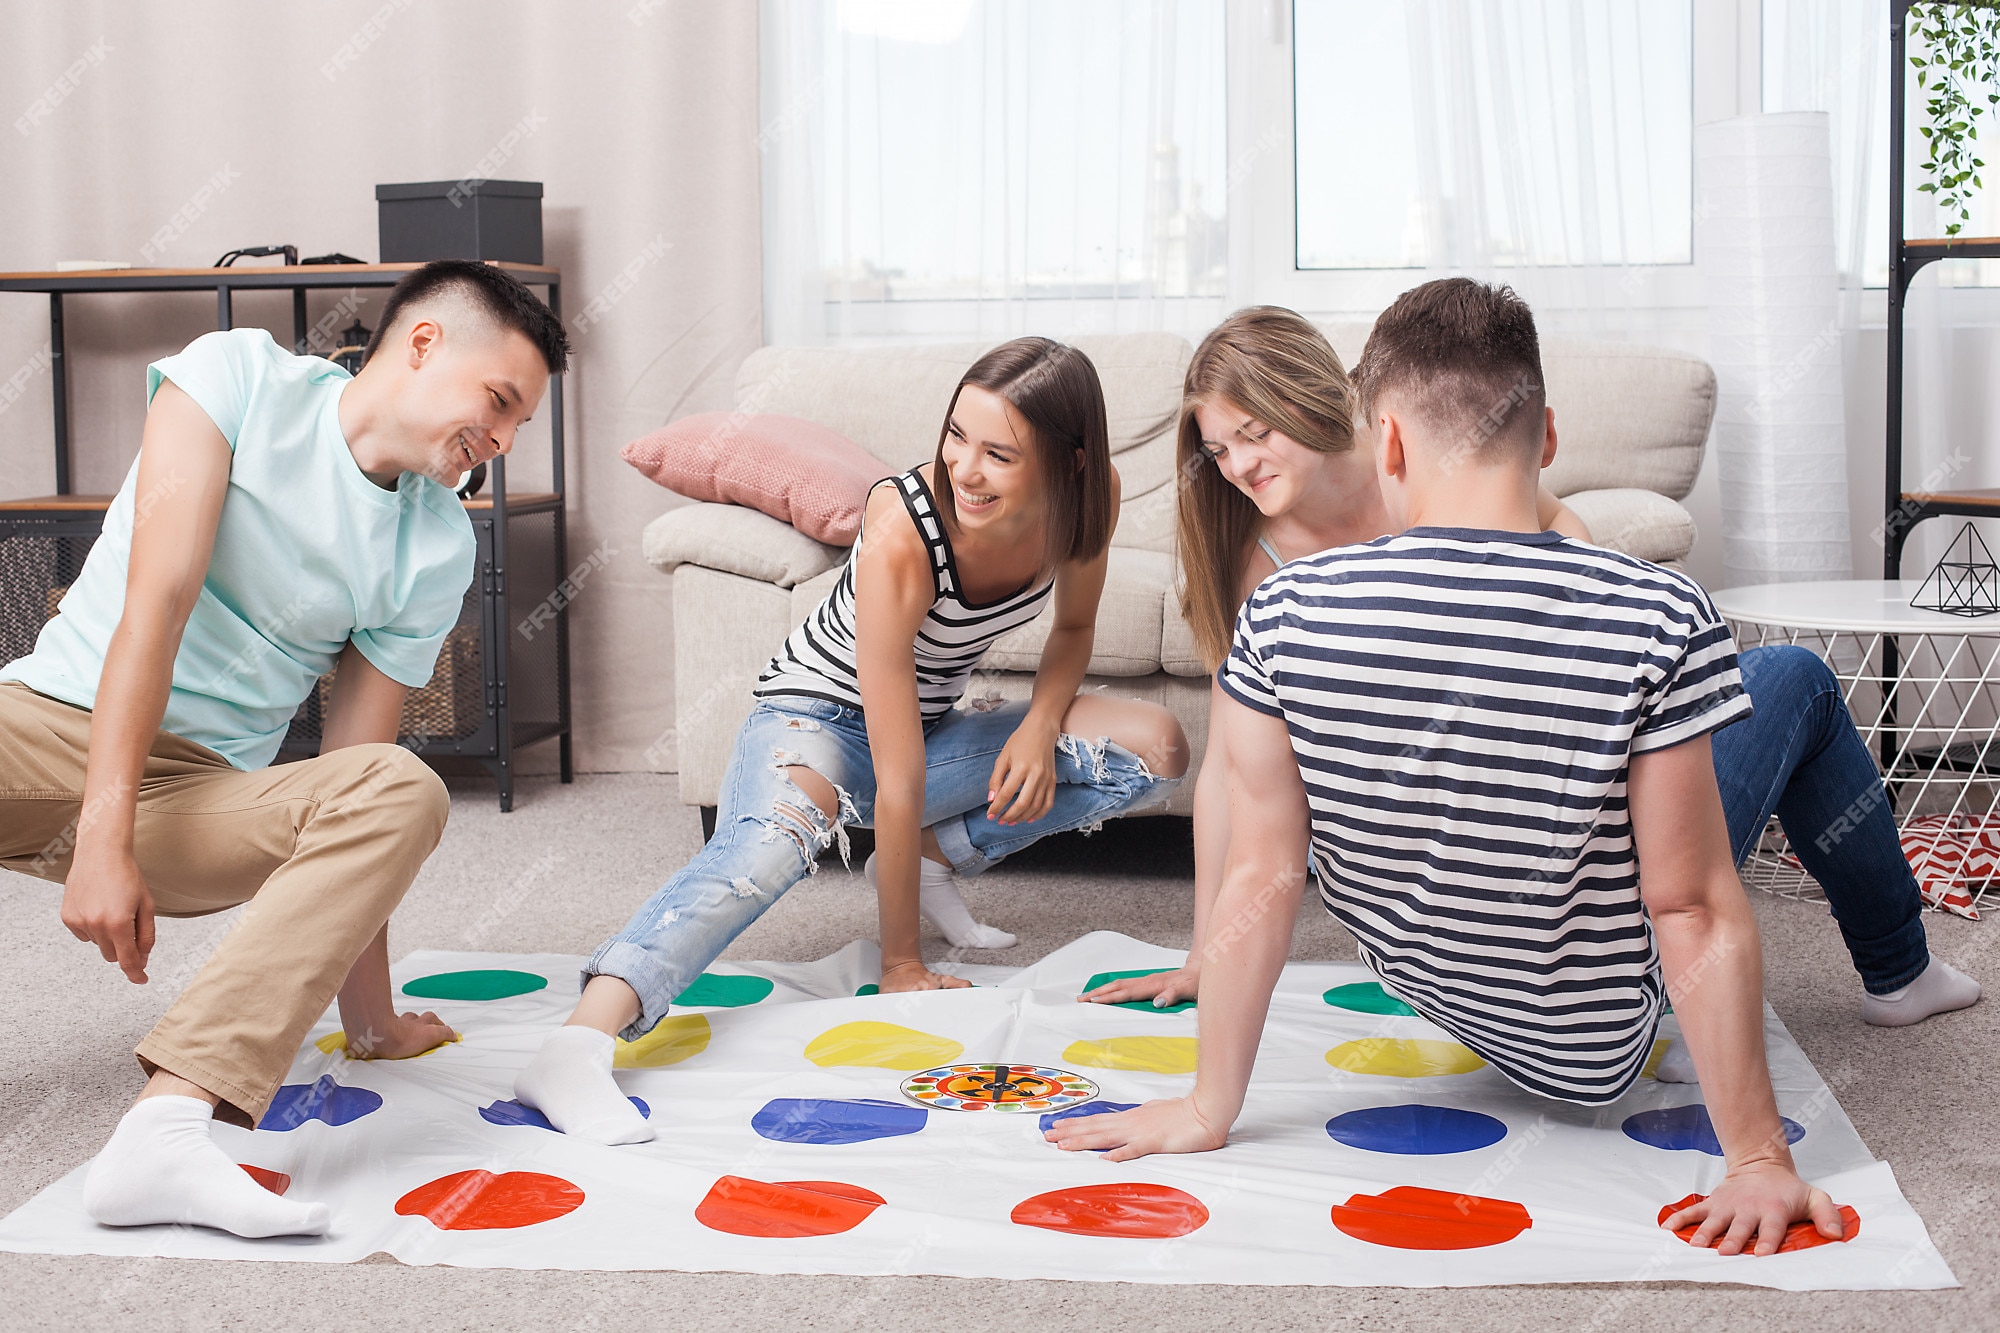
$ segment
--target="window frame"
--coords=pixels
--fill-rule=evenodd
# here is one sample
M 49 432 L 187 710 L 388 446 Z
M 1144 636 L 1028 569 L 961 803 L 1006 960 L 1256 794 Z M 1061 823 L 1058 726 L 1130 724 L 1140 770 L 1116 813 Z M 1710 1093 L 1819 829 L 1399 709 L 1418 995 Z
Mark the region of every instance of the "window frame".
M 1400 293 L 1423 282 L 1462 271 L 1440 268 L 1301 269 L 1296 266 L 1297 242 L 1293 76 L 1293 0 L 1226 0 L 1226 97 L 1229 115 L 1229 286 L 1232 305 L 1274 303 L 1323 317 L 1369 321 Z M 1694 125 L 1761 110 L 1761 0 L 1693 0 L 1692 109 Z M 1705 307 L 1707 298 L 1697 262 L 1619 267 L 1612 281 L 1620 308 L 1692 312 Z M 1605 268 L 1538 266 L 1494 271 L 1514 282 L 1540 309 L 1585 309 L 1606 303 Z

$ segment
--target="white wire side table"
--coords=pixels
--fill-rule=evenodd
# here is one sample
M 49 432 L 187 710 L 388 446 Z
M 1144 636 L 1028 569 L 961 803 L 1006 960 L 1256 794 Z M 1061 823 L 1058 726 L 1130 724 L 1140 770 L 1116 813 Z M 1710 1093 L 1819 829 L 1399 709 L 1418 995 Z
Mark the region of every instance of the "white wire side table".
M 1915 609 L 1910 604 L 1923 582 L 1859 580 L 1761 585 L 1724 590 L 1712 596 L 1742 650 L 1783 643 L 1804 646 L 1822 656 L 1838 678 L 1857 729 L 1878 765 L 1906 849 L 1914 861 L 1928 857 L 1959 870 L 1974 912 L 1989 898 L 2000 906 L 2000 877 L 1991 873 L 1990 857 L 1964 856 L 1964 837 L 2000 836 L 2000 741 L 2000 615 L 1973 618 Z M 1775 818 L 1741 870 L 1745 883 L 1788 897 L 1817 899 L 1820 889 L 1794 858 Z

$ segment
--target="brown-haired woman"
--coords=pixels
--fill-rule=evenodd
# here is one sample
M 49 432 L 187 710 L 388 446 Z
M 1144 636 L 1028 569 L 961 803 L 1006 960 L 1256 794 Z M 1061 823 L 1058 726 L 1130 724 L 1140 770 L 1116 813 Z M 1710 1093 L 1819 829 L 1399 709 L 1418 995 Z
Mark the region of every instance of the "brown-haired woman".
M 1006 947 L 1014 938 L 975 923 L 951 879 L 976 873 L 1040 838 L 1162 801 L 1187 768 L 1187 744 L 1171 713 L 1155 704 L 1078 694 L 1090 657 L 1119 496 L 1098 376 L 1084 353 L 1043 338 L 1022 338 L 982 355 L 954 390 L 933 461 L 878 484 L 867 499 L 862 534 L 839 582 L 766 667 L 722 785 L 715 837 L 591 957 L 579 1006 L 517 1079 L 515 1094 L 565 1132 L 608 1144 L 646 1141 L 653 1131 L 611 1076 L 615 1035 L 638 1041 L 737 935 L 806 874 L 849 825 L 874 826 L 883 993 L 967 985 L 926 968 L 919 943 L 919 913 L 974 947 Z M 1053 602 L 1053 621 L 1029 701 L 988 709 L 954 709 L 986 648 Z
M 1181 608 L 1206 666 L 1213 673 L 1228 653 L 1237 613 L 1250 592 L 1284 562 L 1333 547 L 1371 541 L 1392 531 L 1369 450 L 1355 448 L 1349 378 L 1337 355 L 1318 327 L 1292 310 L 1260 305 L 1238 311 L 1212 330 L 1196 351 L 1187 371 L 1178 437 L 1178 545 L 1183 574 Z M 1146 998 L 1163 1007 L 1196 996 L 1201 951 L 1228 844 L 1228 803 L 1219 738 L 1213 732 L 1194 796 L 1196 891 L 1194 932 L 1188 963 L 1179 969 L 1113 982 L 1082 997 L 1103 1004 Z M 1591 536 L 1579 518 L 1544 488 L 1537 506 L 1543 527 L 1585 540 Z

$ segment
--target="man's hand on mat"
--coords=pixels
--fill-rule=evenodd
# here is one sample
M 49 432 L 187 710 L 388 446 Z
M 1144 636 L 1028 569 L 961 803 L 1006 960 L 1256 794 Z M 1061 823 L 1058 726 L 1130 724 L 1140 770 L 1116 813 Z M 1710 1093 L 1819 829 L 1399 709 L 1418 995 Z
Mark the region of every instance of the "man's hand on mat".
M 1001 751 L 989 781 L 989 817 L 1005 826 L 1040 819 L 1051 810 L 1057 784 L 1055 754 L 1060 732 L 1029 722 L 1016 729 Z
M 1150 1001 L 1161 1008 L 1196 999 L 1200 973 L 1199 963 L 1177 969 L 1112 981 L 1080 995 L 1079 1001 L 1103 1004 L 1112 1004 L 1135 1001 Z
M 1156 1153 L 1185 1153 L 1211 1151 L 1227 1143 L 1227 1126 L 1215 1127 L 1203 1118 L 1190 1097 L 1150 1101 L 1130 1111 L 1070 1117 L 1056 1121 L 1043 1137 L 1065 1151 L 1104 1150 L 1105 1161 L 1125 1161 Z
M 134 985 L 147 983 L 146 965 L 155 940 L 154 906 L 150 891 L 134 857 L 128 852 L 96 853 L 87 839 L 79 847 L 66 882 L 59 918 L 77 939 L 96 944 L 106 962 L 115 962 Z
M 971 983 L 966 979 L 932 972 L 920 961 L 911 961 L 883 968 L 878 990 L 883 994 L 969 987 Z
M 1836 1205 L 1826 1192 L 1803 1182 L 1787 1161 L 1766 1158 L 1733 1165 L 1709 1197 L 1667 1217 L 1660 1225 L 1670 1231 L 1699 1223 L 1690 1243 L 1697 1247 L 1714 1247 L 1719 1254 L 1734 1255 L 1749 1249 L 1757 1255 L 1775 1254 L 1793 1222 L 1809 1219 L 1826 1240 L 1840 1240 L 1844 1230 Z
M 459 1034 L 433 1012 L 419 1013 L 409 1012 L 393 1016 L 379 1027 L 373 1026 L 360 1033 L 348 1033 L 346 1051 L 350 1058 L 374 1060 L 407 1058 L 422 1054 L 439 1046 L 459 1039 Z

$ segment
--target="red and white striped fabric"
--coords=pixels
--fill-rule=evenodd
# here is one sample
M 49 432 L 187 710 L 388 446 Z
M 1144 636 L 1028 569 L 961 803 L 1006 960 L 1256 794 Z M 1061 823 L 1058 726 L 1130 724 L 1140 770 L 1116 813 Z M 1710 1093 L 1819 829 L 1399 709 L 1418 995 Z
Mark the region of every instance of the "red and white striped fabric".
M 1912 818 L 1900 826 L 1901 845 L 1916 877 L 1924 903 L 1969 919 L 1978 920 L 1980 915 L 1973 905 L 1973 889 L 2000 876 L 2000 816 L 1935 815 Z

